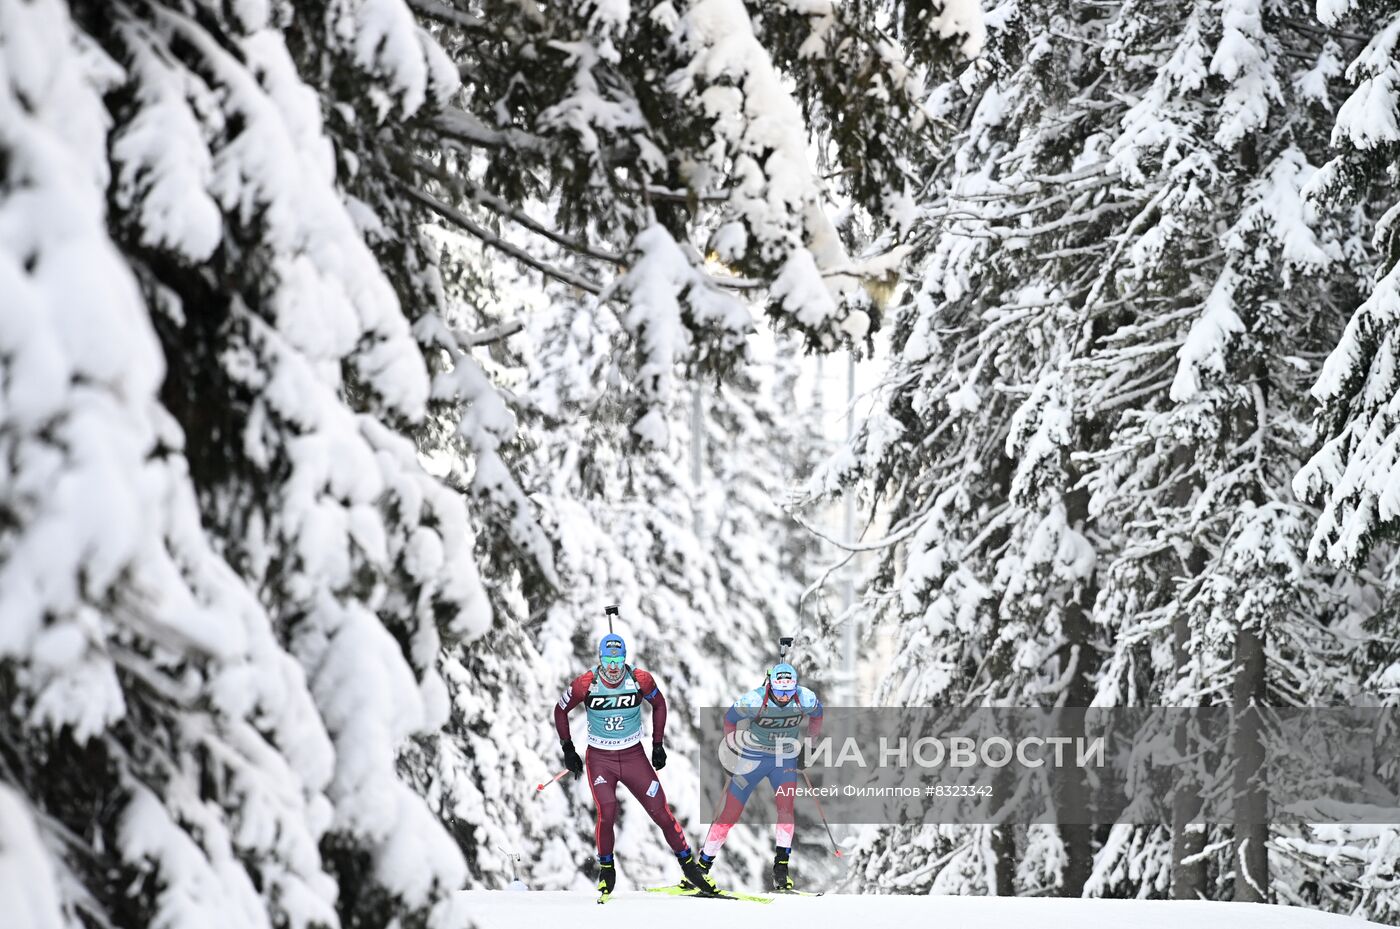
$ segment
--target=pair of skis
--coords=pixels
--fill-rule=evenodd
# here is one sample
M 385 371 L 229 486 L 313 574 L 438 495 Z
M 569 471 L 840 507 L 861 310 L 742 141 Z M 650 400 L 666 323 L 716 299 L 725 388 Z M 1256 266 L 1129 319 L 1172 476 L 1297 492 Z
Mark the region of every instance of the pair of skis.
M 659 887 L 646 888 L 647 892 L 664 894 L 672 896 L 699 897 L 714 899 L 743 900 L 751 902 L 767 904 L 772 902 L 773 897 L 734 891 L 721 890 L 715 893 L 705 894 L 692 887 L 683 887 L 679 885 L 667 885 Z
M 772 895 L 751 894 L 737 891 L 721 891 L 709 894 L 703 893 L 694 888 L 677 885 L 668 885 L 657 887 L 645 888 L 646 892 L 673 896 L 746 901 L 763 904 L 771 903 L 776 898 Z M 821 892 L 809 892 L 793 890 L 777 891 L 774 894 L 783 895 L 815 897 L 822 896 Z M 611 894 L 601 894 L 597 901 L 600 905 L 610 901 Z
M 723 891 L 712 893 L 703 893 L 693 888 L 683 888 L 678 885 L 668 885 L 668 886 L 645 888 L 646 892 L 676 896 L 723 900 L 744 900 L 757 903 L 771 903 L 773 898 L 764 896 L 739 892 Z M 596 901 L 600 904 L 607 903 L 611 898 L 611 894 L 601 894 Z

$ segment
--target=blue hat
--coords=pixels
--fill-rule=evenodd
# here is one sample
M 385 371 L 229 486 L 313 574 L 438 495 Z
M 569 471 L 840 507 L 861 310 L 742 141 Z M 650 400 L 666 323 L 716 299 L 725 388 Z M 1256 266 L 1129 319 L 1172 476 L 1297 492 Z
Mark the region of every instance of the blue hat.
M 770 685 L 773 693 L 786 696 L 796 692 L 797 688 L 797 672 L 791 664 L 784 662 L 773 667 L 770 673 Z
M 621 636 L 610 632 L 602 638 L 599 643 L 598 651 L 600 662 L 603 658 L 616 657 L 626 658 L 627 652 L 625 642 Z

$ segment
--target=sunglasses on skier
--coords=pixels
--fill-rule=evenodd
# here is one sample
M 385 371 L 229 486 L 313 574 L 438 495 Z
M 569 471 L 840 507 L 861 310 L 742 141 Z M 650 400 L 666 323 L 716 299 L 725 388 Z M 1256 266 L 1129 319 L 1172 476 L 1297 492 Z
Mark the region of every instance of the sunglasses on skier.
M 600 662 L 602 667 L 614 670 L 622 668 L 626 659 L 622 656 L 602 656 Z

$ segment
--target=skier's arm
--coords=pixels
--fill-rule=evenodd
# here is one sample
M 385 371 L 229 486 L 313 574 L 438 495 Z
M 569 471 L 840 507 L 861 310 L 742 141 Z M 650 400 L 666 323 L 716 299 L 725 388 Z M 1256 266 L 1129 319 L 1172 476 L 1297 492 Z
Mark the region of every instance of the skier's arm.
M 664 768 L 667 762 L 667 755 L 663 744 L 667 707 L 665 699 L 651 674 L 645 670 L 637 669 L 634 676 L 642 696 L 652 707 L 652 740 L 653 744 L 651 758 L 653 767 L 658 771 Z
M 570 710 L 581 703 L 591 686 L 593 676 L 591 670 L 575 679 L 564 691 L 555 707 L 554 714 L 556 729 L 561 741 L 562 760 L 566 768 L 576 776 L 582 773 L 584 765 L 574 747 L 569 728 L 568 715 Z
M 738 706 L 738 702 L 734 702 L 725 714 L 723 723 L 725 736 L 726 738 L 734 733 L 737 729 L 737 725 L 741 718 L 743 718 Z
M 819 698 L 817 698 L 813 694 L 814 705 L 807 710 L 808 721 L 807 736 L 808 740 L 814 740 L 820 737 L 823 721 L 824 710 Z
M 571 737 L 568 716 L 569 712 L 582 701 L 592 683 L 592 672 L 589 671 L 575 679 L 564 691 L 554 709 L 554 719 L 557 733 L 562 741 L 570 741 Z
M 660 691 L 653 676 L 647 671 L 639 669 L 633 674 L 643 697 L 652 707 L 652 740 L 654 744 L 661 744 L 664 739 L 664 732 L 667 715 L 667 705 L 664 696 Z

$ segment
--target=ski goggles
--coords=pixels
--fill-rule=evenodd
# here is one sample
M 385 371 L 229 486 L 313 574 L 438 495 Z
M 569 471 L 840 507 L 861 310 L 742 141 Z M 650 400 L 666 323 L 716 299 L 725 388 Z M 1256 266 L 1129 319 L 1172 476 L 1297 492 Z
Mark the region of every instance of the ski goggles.
M 600 664 L 602 668 L 609 670 L 618 670 L 622 669 L 625 663 L 625 656 L 604 656 L 600 658 Z

